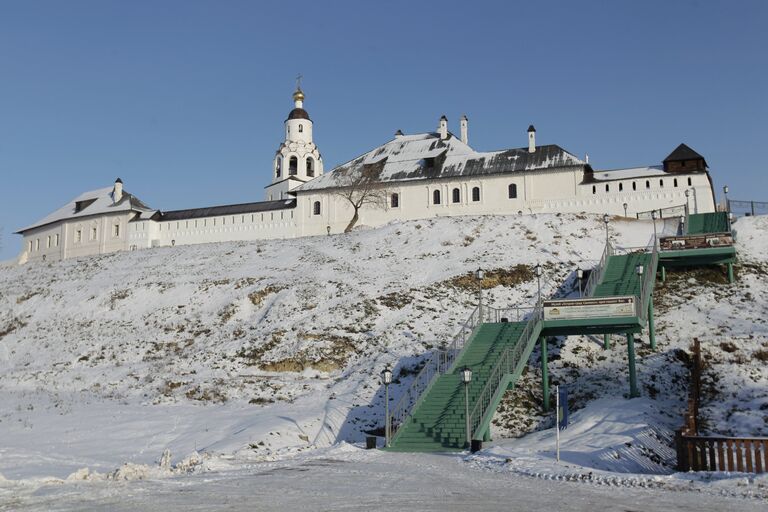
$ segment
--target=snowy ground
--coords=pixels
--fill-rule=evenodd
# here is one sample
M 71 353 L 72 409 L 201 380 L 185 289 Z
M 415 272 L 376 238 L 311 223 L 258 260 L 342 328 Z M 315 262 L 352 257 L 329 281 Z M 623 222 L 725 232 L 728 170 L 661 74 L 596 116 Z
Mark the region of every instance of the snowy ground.
M 330 449 L 319 449 L 310 454 L 272 462 L 233 464 L 219 461 L 215 470 L 203 474 L 128 482 L 54 484 L 18 489 L 14 497 L 6 503 L 8 509 L 17 510 L 79 511 L 102 510 L 120 511 L 161 510 L 167 511 L 222 510 L 358 510 L 375 511 L 398 510 L 442 511 L 490 510 L 627 511 L 663 510 L 678 511 L 766 510 L 763 501 L 735 496 L 731 489 L 738 485 L 751 486 L 743 476 L 729 487 L 712 486 L 701 488 L 661 477 L 652 479 L 628 478 L 610 481 L 584 474 L 569 480 L 546 480 L 527 477 L 506 471 L 503 464 L 491 469 L 469 464 L 458 455 L 396 454 L 365 450 L 342 443 Z
M 536 285 L 529 268 L 540 261 L 546 268 L 546 292 L 570 293 L 575 266 L 589 266 L 600 257 L 605 234 L 598 217 L 571 215 L 446 218 L 397 224 L 347 235 L 293 240 L 167 248 L 43 265 L 0 266 L 0 482 L 0 501 L 19 499 L 19 506 L 45 509 L 58 500 L 77 510 L 101 499 L 124 504 L 126 494 L 156 493 L 174 503 L 174 488 L 190 489 L 190 496 L 229 489 L 244 499 L 250 476 L 299 474 L 321 470 L 312 468 L 268 473 L 270 465 L 319 456 L 342 441 L 361 442 L 366 430 L 380 427 L 383 399 L 377 375 L 386 364 L 394 365 L 398 378 L 392 390 L 395 399 L 429 349 L 447 342 L 476 303 L 476 284 L 468 275 L 481 265 L 488 272 L 483 297 L 499 307 L 533 301 Z M 643 399 L 626 401 L 626 345 L 616 336 L 611 351 L 602 350 L 602 341 L 585 336 L 553 340 L 550 355 L 552 382 L 569 385 L 574 423 L 563 437 L 563 463 L 555 464 L 551 415 L 541 414 L 537 351 L 518 388 L 506 397 L 493 421 L 495 445 L 461 463 L 465 475 L 516 475 L 509 487 L 531 485 L 529 478 L 574 478 L 591 473 L 596 480 L 643 486 L 652 477 L 692 486 L 698 493 L 722 487 L 743 496 L 765 496 L 765 481 L 730 478 L 713 483 L 672 474 L 671 431 L 680 424 L 686 387 L 685 348 L 698 335 L 707 355 L 705 419 L 708 431 L 742 435 L 768 435 L 768 374 L 763 354 L 768 354 L 766 232 L 768 217 L 739 219 L 739 283 L 728 288 L 720 271 L 675 272 L 656 292 L 659 351 L 652 353 L 640 337 L 638 367 Z M 614 220 L 610 229 L 621 245 L 645 245 L 653 230 L 649 222 Z M 342 466 L 375 481 L 377 469 L 363 469 L 375 462 L 384 474 L 412 459 L 361 452 L 363 459 Z M 158 466 L 165 449 L 172 455 Z

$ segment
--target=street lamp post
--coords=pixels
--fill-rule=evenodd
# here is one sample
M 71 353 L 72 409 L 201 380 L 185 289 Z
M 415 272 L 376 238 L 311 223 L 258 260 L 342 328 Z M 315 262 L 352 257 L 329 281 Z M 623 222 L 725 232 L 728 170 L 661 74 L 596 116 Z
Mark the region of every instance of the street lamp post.
M 476 271 L 475 275 L 478 282 L 478 306 L 479 322 L 482 323 L 483 316 L 482 305 L 482 282 L 484 278 L 484 272 L 480 267 Z
M 688 189 L 686 189 L 684 193 L 686 198 L 685 211 L 685 212 L 686 217 L 689 213 L 689 204 L 690 190 Z
M 606 246 L 608 246 L 609 242 L 609 232 L 608 227 L 609 221 L 610 219 L 608 214 L 604 214 L 603 219 L 604 225 L 605 223 L 606 237 Z
M 681 236 L 685 235 L 685 216 L 680 215 L 680 224 Z
M 472 369 L 466 366 L 460 372 L 461 376 L 461 380 L 464 385 L 465 393 L 465 413 L 466 435 L 466 443 L 468 447 L 471 445 L 471 427 L 469 413 L 469 399 L 468 388 L 470 383 L 472 379 Z
M 582 284 L 583 276 L 583 269 L 579 268 L 578 270 L 577 268 L 577 276 L 579 283 L 579 297 L 582 298 L 583 296 Z
M 725 204 L 726 212 L 730 212 L 729 202 L 728 201 L 728 196 L 729 188 L 726 184 L 723 188 L 723 190 L 725 198 Z
M 629 216 L 627 215 L 628 203 L 624 202 L 623 205 L 624 213 L 624 217 L 625 217 Z
M 392 381 L 392 373 L 389 367 L 385 367 L 381 374 L 381 380 L 385 387 L 385 446 L 388 447 L 390 446 L 390 440 L 391 434 L 390 430 L 391 424 L 389 412 L 389 399 L 388 388 Z
M 654 248 L 656 245 L 657 238 L 656 223 L 656 219 L 657 217 L 656 210 L 651 211 L 652 222 L 653 221 L 654 241 Z

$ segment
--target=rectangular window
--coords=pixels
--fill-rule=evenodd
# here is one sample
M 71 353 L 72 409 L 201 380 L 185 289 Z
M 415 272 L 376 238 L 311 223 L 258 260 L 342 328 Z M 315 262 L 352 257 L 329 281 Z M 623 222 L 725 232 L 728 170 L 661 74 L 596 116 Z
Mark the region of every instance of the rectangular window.
M 40 241 L 41 240 L 37 239 L 35 241 L 35 250 L 38 251 L 40 250 Z
M 32 247 L 33 247 L 31 239 L 29 242 L 28 240 L 28 252 L 32 252 Z
M 119 237 L 120 235 L 120 226 L 119 224 L 115 224 L 114 226 L 113 224 L 113 237 Z
M 82 240 L 82 230 L 78 229 L 75 233 L 75 243 L 80 243 Z
M 97 238 L 97 229 L 96 227 L 92 227 L 91 230 L 91 240 L 96 240 Z
M 51 248 L 51 236 L 47 236 L 46 244 L 47 248 Z
M 59 236 L 61 235 L 57 234 L 55 236 L 55 246 L 58 247 L 59 245 Z

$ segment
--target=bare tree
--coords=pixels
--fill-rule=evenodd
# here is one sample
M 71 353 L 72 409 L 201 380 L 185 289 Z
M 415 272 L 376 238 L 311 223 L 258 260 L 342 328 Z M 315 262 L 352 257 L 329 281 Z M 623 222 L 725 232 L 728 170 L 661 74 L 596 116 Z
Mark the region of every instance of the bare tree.
M 385 209 L 387 202 L 387 191 L 380 179 L 386 159 L 374 164 L 365 164 L 360 168 L 335 171 L 337 188 L 333 194 L 346 199 L 353 208 L 354 214 L 344 231 L 346 233 L 350 232 L 359 220 L 359 211 L 363 206 L 367 206 L 378 209 Z

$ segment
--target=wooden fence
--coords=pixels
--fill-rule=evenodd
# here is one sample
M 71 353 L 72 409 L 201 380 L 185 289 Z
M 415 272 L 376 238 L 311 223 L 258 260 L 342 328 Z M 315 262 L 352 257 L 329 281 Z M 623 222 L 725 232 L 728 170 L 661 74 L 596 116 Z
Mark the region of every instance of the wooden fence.
M 694 339 L 692 350 L 692 362 L 688 406 L 685 414 L 683 427 L 675 433 L 678 471 L 723 471 L 757 473 L 768 472 L 768 438 L 736 438 L 716 436 L 698 436 L 698 418 L 701 388 L 702 363 L 699 339 Z

